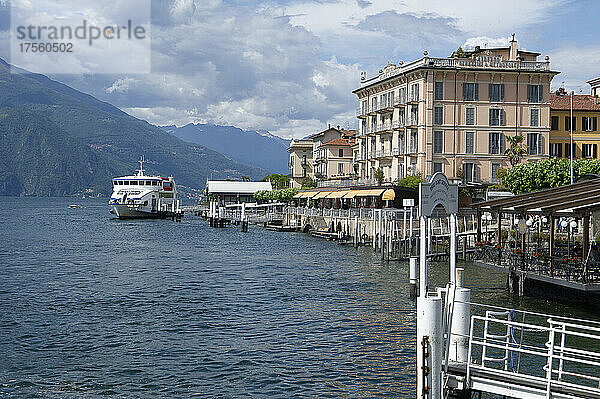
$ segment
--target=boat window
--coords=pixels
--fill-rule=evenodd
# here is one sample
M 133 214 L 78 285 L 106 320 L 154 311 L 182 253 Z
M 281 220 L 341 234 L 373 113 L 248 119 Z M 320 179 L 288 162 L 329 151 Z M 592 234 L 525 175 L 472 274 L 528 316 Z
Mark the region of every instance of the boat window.
M 146 181 L 146 185 L 152 185 L 152 181 Z
M 123 181 L 123 183 L 121 184 L 128 185 L 129 185 L 129 181 Z

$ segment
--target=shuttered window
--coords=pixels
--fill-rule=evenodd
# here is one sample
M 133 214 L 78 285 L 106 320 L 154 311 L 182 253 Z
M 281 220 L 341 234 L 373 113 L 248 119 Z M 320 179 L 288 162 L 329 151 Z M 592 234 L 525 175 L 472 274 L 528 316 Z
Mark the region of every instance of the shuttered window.
M 489 98 L 490 102 L 503 102 L 504 100 L 504 84 L 489 84 Z

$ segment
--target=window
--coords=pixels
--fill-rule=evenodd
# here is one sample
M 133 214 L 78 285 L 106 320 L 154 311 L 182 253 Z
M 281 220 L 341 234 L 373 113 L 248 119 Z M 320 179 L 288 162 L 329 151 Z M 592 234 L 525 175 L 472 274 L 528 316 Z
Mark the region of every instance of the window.
M 399 89 L 399 102 L 400 104 L 404 104 L 406 101 L 406 89 L 403 87 Z
M 437 82 L 436 80 L 435 84 L 434 95 L 434 99 L 437 100 L 443 100 L 443 82 Z
M 343 149 L 339 149 L 338 154 L 340 158 L 344 157 L 344 151 Z
M 344 173 L 344 163 L 338 163 L 338 173 L 339 175 L 343 175 Z
M 489 110 L 489 125 L 492 126 L 504 126 L 505 124 L 505 114 L 504 110 L 496 108 L 493 108 Z
M 410 98 L 411 101 L 419 101 L 419 83 L 416 83 L 411 85 Z
M 410 124 L 413 125 L 418 125 L 418 106 L 412 106 L 411 109 L 411 119 Z
M 543 100 L 543 86 L 541 85 L 528 85 L 527 88 L 527 98 L 529 103 L 541 103 Z
M 551 156 L 560 157 L 558 158 L 562 157 L 562 143 L 552 143 L 550 148 Z
M 572 127 L 573 131 L 576 131 L 576 117 L 573 117 L 572 119 L 566 116 L 565 119 L 565 131 L 570 131 L 571 129 L 571 121 L 572 123 Z
M 403 166 L 403 164 L 399 163 L 398 166 L 398 178 L 401 179 L 404 177 Z
M 528 133 L 527 136 L 527 143 L 529 155 L 541 155 L 543 154 L 542 147 L 542 135 L 538 133 Z
M 434 124 L 440 125 L 443 124 L 443 107 L 441 106 L 437 106 L 435 107 L 434 108 Z
M 582 117 L 582 130 L 585 131 L 596 131 L 597 129 L 597 117 Z
M 307 176 L 307 171 L 305 167 L 303 167 L 302 170 L 302 176 L 303 178 Z
M 571 145 L 568 144 L 570 143 L 566 143 L 564 144 L 565 152 L 565 157 L 570 158 L 571 156 L 571 152 L 573 155 L 574 158 L 576 154 L 576 144 L 574 143 Z
M 433 162 L 433 173 L 438 173 L 438 172 L 442 173 L 443 171 L 443 163 L 441 162 Z
M 465 153 L 469 154 L 473 154 L 475 149 L 475 145 L 474 138 L 475 133 L 473 132 L 466 132 L 465 135 Z
M 366 100 L 362 100 L 361 103 L 361 115 L 366 115 L 364 114 L 368 113 L 367 105 L 367 101 Z
M 404 127 L 405 125 L 405 112 L 404 108 L 400 108 L 402 109 L 399 109 L 398 120 L 398 127 Z
M 398 145 L 399 153 L 402 154 L 404 153 L 405 147 L 404 134 L 403 132 L 399 132 L 398 139 Z
M 371 111 L 377 110 L 377 98 L 376 96 L 372 98 L 371 109 Z
M 489 84 L 489 98 L 490 102 L 503 102 L 504 100 L 504 84 Z
M 465 183 L 471 182 L 475 181 L 475 167 L 474 163 L 468 162 L 464 162 L 463 165 L 464 179 Z
M 418 140 L 418 130 L 416 129 L 411 129 L 410 134 L 410 143 L 409 141 L 410 151 L 411 153 L 415 153 L 417 152 Z
M 596 158 L 597 156 L 597 144 L 582 144 L 582 157 L 585 158 Z
M 497 176 L 497 172 L 500 167 L 500 163 L 492 163 L 491 166 L 491 179 L 492 181 L 496 181 L 498 180 Z
M 531 108 L 533 109 L 530 109 L 530 126 L 535 127 L 539 126 L 539 109 L 535 108 Z
M 489 135 L 489 154 L 503 154 L 504 152 L 504 134 L 499 132 L 490 132 Z
M 475 108 L 471 107 L 467 107 L 466 110 L 466 125 L 475 125 Z
M 388 93 L 388 105 L 389 107 L 393 107 L 394 103 L 394 97 L 395 93 L 396 92 L 392 91 Z
M 558 130 L 559 128 L 559 121 L 558 116 L 551 116 L 551 130 Z
M 478 84 L 476 83 L 464 83 L 463 86 L 463 100 L 466 101 L 474 101 L 478 100 Z
M 434 131 L 434 143 L 433 153 L 439 154 L 443 153 L 443 131 Z

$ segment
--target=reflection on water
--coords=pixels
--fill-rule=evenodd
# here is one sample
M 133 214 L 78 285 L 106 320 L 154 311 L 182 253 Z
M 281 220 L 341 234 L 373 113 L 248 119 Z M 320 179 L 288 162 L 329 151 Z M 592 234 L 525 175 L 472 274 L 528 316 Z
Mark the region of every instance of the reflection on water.
M 268 397 L 414 397 L 415 327 L 414 305 L 409 299 L 408 264 L 382 261 L 368 248 L 353 249 L 298 233 L 279 233 L 252 226 L 247 234 L 235 228 L 211 229 L 200 218 L 184 218 L 182 223 L 160 220 L 123 221 L 111 219 L 103 200 L 1 198 L 0 217 L 3 222 L 0 259 L 0 394 L 17 397 L 143 396 Z M 473 301 L 509 305 L 504 276 L 466 264 L 466 284 L 474 289 Z M 521 306 L 547 312 L 587 316 L 584 311 L 525 298 Z M 447 280 L 447 265 L 432 265 L 431 285 L 444 285 Z M 76 200 L 85 208 L 69 210 L 68 206 Z

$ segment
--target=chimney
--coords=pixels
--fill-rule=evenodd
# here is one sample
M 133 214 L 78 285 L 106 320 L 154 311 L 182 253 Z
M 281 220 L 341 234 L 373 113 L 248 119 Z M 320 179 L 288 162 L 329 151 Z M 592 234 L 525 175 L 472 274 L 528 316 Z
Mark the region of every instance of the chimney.
M 332 128 L 331 127 L 331 124 L 328 124 L 328 129 Z
M 517 42 L 515 38 L 515 34 L 513 32 L 512 36 L 512 40 L 510 41 L 510 45 L 509 60 L 512 61 L 516 61 L 517 59 Z

